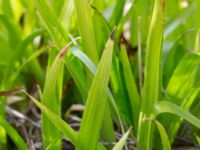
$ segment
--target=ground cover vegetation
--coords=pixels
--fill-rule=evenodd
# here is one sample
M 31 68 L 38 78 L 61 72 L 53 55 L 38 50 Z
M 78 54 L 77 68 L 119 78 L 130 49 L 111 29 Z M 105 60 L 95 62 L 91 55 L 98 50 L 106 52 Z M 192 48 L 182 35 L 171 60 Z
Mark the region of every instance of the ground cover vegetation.
M 123 150 L 134 149 L 141 150 L 200 149 L 200 71 L 200 0 L 195 0 L 0 0 L 0 150 L 12 150 L 16 149 L 23 150 L 38 150 L 42 149 L 49 150 L 73 149 L 82 150 Z

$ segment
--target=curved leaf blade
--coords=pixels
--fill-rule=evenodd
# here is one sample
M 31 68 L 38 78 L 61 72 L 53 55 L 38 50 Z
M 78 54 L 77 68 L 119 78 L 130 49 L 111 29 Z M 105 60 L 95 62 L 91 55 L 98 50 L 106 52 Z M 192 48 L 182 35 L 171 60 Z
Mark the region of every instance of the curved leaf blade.
M 200 54 L 196 53 L 191 53 L 184 56 L 179 64 L 176 69 L 169 82 L 167 88 L 167 94 L 172 97 L 173 102 L 179 105 L 183 104 L 182 103 L 182 101 L 186 96 L 186 95 L 190 90 L 194 84 L 195 78 L 194 77 L 197 68 L 200 63 Z
M 159 114 L 166 113 L 170 113 L 178 116 L 183 118 L 195 126 L 199 128 L 200 128 L 200 119 L 199 119 L 188 112 L 185 111 L 175 104 L 168 101 L 161 101 L 157 103 L 155 107 L 155 109 L 157 113 L 157 115 Z
M 165 129 L 161 123 L 156 120 L 154 120 L 155 123 L 157 127 L 160 134 L 160 135 L 162 142 L 163 146 L 163 150 L 171 150 L 170 142 L 167 134 Z

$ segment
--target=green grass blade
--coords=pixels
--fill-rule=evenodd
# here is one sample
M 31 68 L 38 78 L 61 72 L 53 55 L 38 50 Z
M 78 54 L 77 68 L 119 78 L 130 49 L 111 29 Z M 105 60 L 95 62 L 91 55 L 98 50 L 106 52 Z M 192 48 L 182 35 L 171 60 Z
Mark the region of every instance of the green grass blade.
M 108 143 L 111 143 L 115 141 L 115 138 L 113 125 L 112 121 L 111 112 L 112 111 L 113 113 L 114 111 L 114 115 L 118 117 L 120 123 L 121 121 L 121 119 L 119 115 L 118 111 L 116 107 L 115 101 L 111 98 L 113 96 L 109 94 L 108 95 L 108 104 L 106 105 L 107 109 L 106 107 L 104 114 L 103 122 L 101 130 L 102 132 L 102 136 L 103 140 L 107 142 Z M 74 47 L 68 52 L 76 56 L 79 60 L 83 62 L 84 64 L 89 70 L 92 74 L 93 75 L 95 75 L 96 71 L 96 67 L 92 61 L 88 58 L 89 57 L 77 47 Z M 109 144 L 108 147 L 112 146 Z M 112 110 L 110 111 L 110 108 Z M 121 127 L 122 129 L 122 126 Z
M 131 68 L 129 60 L 126 52 L 127 52 L 125 47 L 123 44 L 121 47 L 121 51 L 120 56 L 123 68 L 124 75 L 126 83 L 126 85 L 128 92 L 131 106 L 133 119 L 134 123 L 133 121 L 134 128 L 133 126 L 135 132 L 137 132 L 138 121 L 140 108 L 140 102 L 141 104 L 140 98 L 137 87 Z
M 124 6 L 126 1 L 124 0 L 116 0 L 115 6 L 112 13 L 110 20 L 111 27 L 112 27 L 116 26 L 119 22 L 123 14 L 123 12 Z
M 52 129 L 51 127 L 51 131 L 52 131 L 53 128 L 53 131 L 55 131 L 55 126 L 60 132 L 64 134 L 64 136 L 70 140 L 70 142 L 72 142 L 75 146 L 77 139 L 77 133 L 63 120 L 62 120 L 60 116 L 49 109 L 44 105 L 37 100 L 33 97 L 27 93 L 25 92 L 24 92 L 34 103 L 35 105 L 43 111 L 54 126 Z M 53 133 L 53 132 L 50 132 L 52 133 Z M 57 140 L 56 138 L 55 140 Z
M 139 123 L 138 130 L 139 128 L 138 135 L 138 144 L 137 146 L 138 150 L 143 149 L 147 150 L 151 149 L 151 140 L 153 135 L 151 134 L 152 130 L 152 126 L 151 122 L 144 122 L 143 119 L 146 118 L 150 118 L 154 117 L 153 110 L 154 110 L 154 106 L 156 102 L 158 99 L 160 92 L 161 66 L 161 55 L 162 37 L 164 21 L 165 0 L 155 0 L 154 6 L 154 10 L 149 32 L 147 43 L 145 67 L 144 87 L 143 92 L 143 101 L 141 105 L 141 110 Z
M 200 120 L 196 117 L 189 113 L 190 112 L 185 111 L 181 108 L 175 104 L 167 101 L 161 101 L 157 103 L 155 107 L 156 112 L 157 110 L 157 115 L 159 114 L 166 113 L 170 113 L 183 118 L 195 126 L 199 128 L 200 128 Z
M 38 14 L 48 32 L 53 40 L 56 44 L 58 49 L 59 49 L 63 48 L 66 44 L 68 38 L 67 34 L 60 23 L 58 19 L 45 0 L 34 0 L 35 5 L 38 10 Z M 80 71 L 75 64 L 66 57 L 65 59 L 65 63 L 70 73 L 73 78 L 83 97 L 85 100 L 87 93 L 87 84 L 85 79 L 84 81 L 84 76 L 80 76 Z
M 59 22 L 59 20 L 53 11 L 49 6 L 46 0 L 33 0 L 35 5 L 36 6 L 38 15 L 40 18 L 45 27 L 48 31 L 55 43 L 60 49 L 65 46 L 66 42 L 68 39 L 68 37 L 65 31 L 62 26 Z
M 74 0 L 75 8 L 76 9 L 77 21 L 79 26 L 80 34 L 82 38 L 84 48 L 85 52 L 90 59 L 97 65 L 99 60 L 98 51 L 97 49 L 95 36 L 93 23 L 92 16 L 92 10 L 90 7 L 89 1 L 87 0 Z M 86 25 L 87 23 L 87 27 Z
M 26 92 L 24 90 L 24 92 L 34 103 L 37 107 L 43 111 L 51 122 L 64 136 L 66 138 L 71 142 L 72 142 L 72 144 L 76 145 L 78 136 L 77 132 L 74 131 L 65 121 L 61 119 L 61 117 L 47 108 L 46 106 L 41 103 L 36 99 L 30 95 Z M 98 144 L 98 150 L 105 150 L 104 146 L 100 144 Z M 56 140 L 52 142 L 54 142 L 58 139 L 54 139 Z
M 91 8 L 93 12 L 94 13 L 93 18 L 94 31 L 96 40 L 96 44 L 98 52 L 98 55 L 101 56 L 102 54 L 102 52 L 104 48 L 104 46 L 108 38 L 110 33 L 112 30 L 112 29 L 107 21 L 104 17 L 102 13 L 99 10 L 97 6 L 97 8 L 95 7 L 96 5 L 95 6 L 91 6 Z M 102 0 L 101 2 L 103 2 Z
M 5 129 L 7 133 L 15 144 L 16 144 L 17 148 L 21 150 L 29 150 L 28 146 L 27 145 L 24 141 L 23 139 L 10 124 L 1 116 L 0 117 L 0 125 Z
M 91 61 L 92 60 L 88 58 L 88 56 L 77 47 L 75 47 L 71 49 L 70 48 L 69 53 L 70 53 L 74 55 L 78 58 L 80 59 L 78 60 L 81 60 L 90 71 L 94 74 L 96 73 L 96 68 L 95 64 Z
M 59 16 L 59 20 L 66 31 L 68 33 L 69 33 L 71 21 L 72 17 L 74 13 L 74 4 L 72 0 L 68 0 L 70 1 L 64 1 L 64 3 Z
M 129 100 L 128 93 L 126 88 L 125 81 L 123 74 L 123 71 L 121 65 L 122 65 L 118 56 L 117 58 L 114 52 L 113 63 L 111 73 L 110 87 L 113 94 L 113 96 L 116 101 L 115 101 L 120 112 L 120 114 L 128 124 L 132 124 L 133 122 L 133 120 L 130 101 Z
M 130 133 L 131 129 L 131 127 L 122 137 L 118 142 L 113 148 L 112 150 L 122 150 Z
M 69 53 L 70 53 L 77 57 L 77 58 L 83 62 L 85 66 L 89 69 L 91 73 L 95 75 L 96 71 L 96 67 L 92 61 L 86 56 L 87 55 L 83 53 L 85 52 L 82 52 L 79 48 L 75 47 L 71 49 L 70 48 Z M 108 97 L 110 101 L 111 105 L 112 107 L 113 105 L 113 111 L 117 117 L 119 121 L 121 128 L 121 129 L 124 134 L 124 129 L 122 124 L 122 120 L 119 114 L 119 109 L 118 111 L 117 105 L 113 96 L 110 89 L 108 91 Z
M 46 76 L 46 79 L 43 93 L 42 102 L 42 103 L 52 111 L 58 115 L 61 115 L 61 104 L 62 92 L 62 88 L 63 68 L 63 64 L 64 56 L 67 50 L 69 45 L 67 45 L 61 50 L 55 59 L 49 71 Z M 45 148 L 55 140 L 59 136 L 59 132 L 58 130 L 54 130 L 54 132 L 51 132 L 53 127 L 54 127 L 50 121 L 49 120 L 45 113 L 42 113 L 42 130 L 44 146 Z M 61 144 L 58 139 L 57 142 L 54 146 L 51 146 L 51 149 L 60 149 Z
M 170 142 L 167 134 L 165 129 L 161 123 L 156 120 L 154 120 L 155 123 L 160 134 L 163 146 L 163 150 L 171 150 Z
M 169 139 L 166 131 L 162 124 L 158 121 L 154 119 L 149 118 L 145 118 L 144 121 L 146 121 L 153 122 L 156 126 L 158 130 L 162 141 L 162 146 L 163 144 L 162 148 L 163 146 L 163 150 L 171 150 L 171 147 Z
M 199 88 L 195 88 L 191 89 L 191 90 L 187 96 L 184 100 L 181 105 L 181 108 L 186 111 L 188 111 L 192 105 L 195 101 L 200 91 L 200 86 Z M 174 118 L 170 117 L 170 127 L 168 132 L 171 142 L 173 141 L 176 136 L 176 134 L 177 134 L 180 127 L 183 119 L 181 118 L 176 119 L 178 118 L 176 118 L 172 119 Z M 166 120 L 165 118 L 164 120 Z
M 105 109 L 107 92 L 107 88 L 110 75 L 109 73 L 111 68 L 112 59 L 113 47 L 113 40 L 109 39 L 106 45 L 100 62 L 98 66 L 97 71 L 95 75 L 89 92 L 83 117 L 81 124 L 81 126 L 78 137 L 77 150 L 87 149 L 88 150 L 92 150 L 97 149 L 97 147 L 100 135 L 100 130 L 102 123 L 103 116 Z

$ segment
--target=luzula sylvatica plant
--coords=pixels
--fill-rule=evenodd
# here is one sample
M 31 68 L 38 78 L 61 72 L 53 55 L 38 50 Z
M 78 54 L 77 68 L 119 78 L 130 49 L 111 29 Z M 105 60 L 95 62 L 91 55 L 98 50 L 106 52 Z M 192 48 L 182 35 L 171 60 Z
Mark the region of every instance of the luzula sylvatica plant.
M 0 0 L 0 149 L 18 149 L 23 150 L 34 149 L 57 150 L 66 149 L 89 150 L 116 150 L 129 149 L 146 150 L 159 149 L 170 150 L 176 146 L 181 148 L 180 136 L 183 136 L 184 143 L 199 148 L 200 108 L 199 94 L 200 90 L 200 31 L 199 10 L 200 0 L 181 0 L 177 1 L 167 0 L 64 0 Z M 18 128 L 20 124 L 24 129 Z M 39 148 L 37 143 L 41 143 Z

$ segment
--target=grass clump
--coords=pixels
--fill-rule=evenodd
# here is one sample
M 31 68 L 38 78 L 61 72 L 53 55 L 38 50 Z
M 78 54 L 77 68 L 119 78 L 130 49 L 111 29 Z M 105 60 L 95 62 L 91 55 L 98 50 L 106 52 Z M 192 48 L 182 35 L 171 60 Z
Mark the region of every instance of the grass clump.
M 0 0 L 0 114 L 0 149 L 32 149 L 59 150 L 63 149 L 92 150 L 114 150 L 131 149 L 144 150 L 161 149 L 168 150 L 190 146 L 199 149 L 200 109 L 199 95 L 200 89 L 199 70 L 200 60 L 200 22 L 198 18 L 200 13 L 199 9 L 200 5 L 199 0 L 181 0 L 177 1 L 161 0 L 148 1 L 144 0 L 101 0 L 71 0 L 67 1 L 59 0 Z

